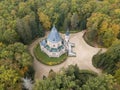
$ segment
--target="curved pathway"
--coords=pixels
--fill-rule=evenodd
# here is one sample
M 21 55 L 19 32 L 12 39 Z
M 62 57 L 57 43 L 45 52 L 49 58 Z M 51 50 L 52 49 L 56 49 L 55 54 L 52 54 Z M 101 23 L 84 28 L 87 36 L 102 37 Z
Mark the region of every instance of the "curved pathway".
M 93 67 L 92 63 L 92 59 L 93 55 L 94 55 L 102 48 L 95 48 L 90 46 L 84 41 L 83 36 L 84 32 L 85 31 L 73 34 L 70 35 L 70 42 L 75 43 L 75 47 L 73 49 L 74 52 L 76 52 L 76 57 L 68 57 L 66 61 L 65 61 L 61 64 L 53 66 L 48 66 L 43 64 L 38 61 L 37 60 L 34 55 L 33 50 L 36 45 L 37 44 L 39 43 L 41 39 L 42 39 L 44 38 L 40 38 L 36 40 L 29 46 L 29 50 L 34 59 L 33 68 L 34 66 L 35 72 L 35 79 L 43 79 L 41 78 L 45 75 L 46 77 L 51 69 L 55 71 L 55 72 L 59 72 L 60 69 L 64 67 L 65 68 L 69 66 L 69 65 L 73 65 L 77 64 L 80 69 L 85 69 L 93 71 L 97 73 L 98 73 L 102 72 L 100 70 L 95 68 L 96 67 Z M 105 51 L 105 49 L 101 49 L 104 51 Z M 63 37 L 63 34 L 62 35 Z

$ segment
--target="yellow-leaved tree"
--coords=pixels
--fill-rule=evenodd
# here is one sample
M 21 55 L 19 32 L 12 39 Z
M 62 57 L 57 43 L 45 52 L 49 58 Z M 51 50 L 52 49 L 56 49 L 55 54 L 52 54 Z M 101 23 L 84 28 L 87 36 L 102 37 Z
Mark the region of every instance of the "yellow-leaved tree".
M 49 30 L 51 26 L 51 24 L 49 16 L 43 13 L 44 12 L 39 12 L 38 15 L 39 15 L 39 19 L 43 26 L 46 30 Z

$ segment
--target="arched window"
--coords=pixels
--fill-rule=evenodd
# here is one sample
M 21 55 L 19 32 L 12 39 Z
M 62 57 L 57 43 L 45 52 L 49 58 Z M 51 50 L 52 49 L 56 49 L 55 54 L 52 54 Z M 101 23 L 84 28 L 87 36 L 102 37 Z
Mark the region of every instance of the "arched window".
M 52 46 L 55 47 L 55 45 Z

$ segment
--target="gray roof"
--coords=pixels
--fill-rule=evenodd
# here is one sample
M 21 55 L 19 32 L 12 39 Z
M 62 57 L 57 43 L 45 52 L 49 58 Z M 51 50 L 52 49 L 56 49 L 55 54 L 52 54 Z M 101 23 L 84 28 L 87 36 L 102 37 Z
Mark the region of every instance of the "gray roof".
M 42 42 L 41 40 L 41 45 L 44 46 L 46 45 L 46 41 L 44 39 Z
M 68 37 L 70 33 L 68 29 L 65 34 L 66 34 Z
M 52 28 L 50 33 L 47 38 L 47 40 L 53 43 L 58 43 L 56 42 L 62 41 L 62 40 L 56 28 L 55 27 L 54 25 L 53 28 Z

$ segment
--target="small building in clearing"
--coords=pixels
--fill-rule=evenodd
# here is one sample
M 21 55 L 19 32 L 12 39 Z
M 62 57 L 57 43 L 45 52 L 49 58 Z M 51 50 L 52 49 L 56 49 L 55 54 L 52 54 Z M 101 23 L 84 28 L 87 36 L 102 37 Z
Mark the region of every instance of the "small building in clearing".
M 55 27 L 56 26 L 53 26 L 50 33 L 49 34 L 47 38 L 46 38 L 40 42 L 40 46 L 41 50 L 45 53 L 50 57 L 60 57 L 61 55 L 66 53 L 67 51 L 68 53 L 68 55 L 71 56 L 76 56 L 76 55 L 73 51 L 72 53 L 71 47 L 75 45 L 74 44 L 69 42 L 69 31 L 67 31 L 65 35 L 65 39 L 62 38 Z

